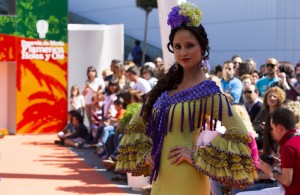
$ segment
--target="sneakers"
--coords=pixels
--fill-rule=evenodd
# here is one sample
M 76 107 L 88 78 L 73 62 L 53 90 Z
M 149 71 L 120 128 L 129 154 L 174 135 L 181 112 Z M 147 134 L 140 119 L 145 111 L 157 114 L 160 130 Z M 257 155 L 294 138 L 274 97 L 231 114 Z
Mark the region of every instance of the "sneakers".
M 106 166 L 115 166 L 116 164 L 116 162 L 110 159 L 105 159 L 107 160 L 102 160 L 103 165 Z
M 105 159 L 107 160 L 102 160 L 103 165 L 106 167 L 107 171 L 113 171 L 115 169 L 116 163 L 116 162 L 110 159 Z

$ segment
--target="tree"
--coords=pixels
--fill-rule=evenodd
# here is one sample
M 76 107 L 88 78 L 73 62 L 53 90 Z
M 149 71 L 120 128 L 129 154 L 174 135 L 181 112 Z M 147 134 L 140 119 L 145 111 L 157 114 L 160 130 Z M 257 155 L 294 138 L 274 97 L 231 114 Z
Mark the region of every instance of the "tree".
M 143 52 L 142 57 L 142 64 L 144 64 L 145 60 L 146 51 L 147 39 L 148 20 L 149 13 L 153 10 L 151 9 L 157 8 L 157 0 L 136 0 L 136 4 L 138 8 L 140 8 L 144 10 L 146 15 L 145 21 L 144 38 Z

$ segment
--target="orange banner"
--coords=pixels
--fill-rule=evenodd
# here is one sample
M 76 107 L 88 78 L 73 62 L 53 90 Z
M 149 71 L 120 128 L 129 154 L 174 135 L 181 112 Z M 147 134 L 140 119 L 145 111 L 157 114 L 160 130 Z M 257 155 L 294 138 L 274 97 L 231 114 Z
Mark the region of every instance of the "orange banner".
M 51 41 L 35 39 L 23 38 L 16 38 L 17 56 L 17 99 L 17 114 L 16 118 L 17 124 L 17 133 L 35 133 L 58 132 L 66 125 L 67 121 L 67 55 L 68 47 L 66 43 L 62 42 Z

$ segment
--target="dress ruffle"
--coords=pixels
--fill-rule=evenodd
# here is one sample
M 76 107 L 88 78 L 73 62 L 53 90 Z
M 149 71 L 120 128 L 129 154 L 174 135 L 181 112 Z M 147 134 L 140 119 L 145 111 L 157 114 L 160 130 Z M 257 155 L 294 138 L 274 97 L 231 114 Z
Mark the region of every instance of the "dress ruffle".
M 210 144 L 202 148 L 200 148 L 192 154 L 193 165 L 197 170 L 202 172 L 210 177 L 214 180 L 219 182 L 225 185 L 240 189 L 253 185 L 254 180 L 257 176 L 256 170 L 251 156 L 251 152 L 247 144 L 252 140 L 249 136 L 239 132 L 235 132 L 227 131 L 224 135 L 216 137 Z
M 119 172 L 125 172 L 132 173 L 133 176 L 137 176 L 142 175 L 149 176 L 151 172 L 149 166 L 145 164 L 145 159 L 146 155 L 150 153 L 152 146 L 152 140 L 145 135 L 145 127 L 140 124 L 129 124 L 125 130 L 125 134 L 122 139 L 120 145 L 118 152 L 117 160 L 118 162 L 115 170 Z

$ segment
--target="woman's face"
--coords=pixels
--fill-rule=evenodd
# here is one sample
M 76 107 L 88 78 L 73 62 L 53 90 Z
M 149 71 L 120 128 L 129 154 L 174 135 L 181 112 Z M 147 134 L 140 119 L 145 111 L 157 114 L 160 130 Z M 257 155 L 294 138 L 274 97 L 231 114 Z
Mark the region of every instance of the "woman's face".
M 112 72 L 115 74 L 119 74 L 120 72 L 120 68 L 117 64 L 113 64 L 115 65 L 112 65 Z
M 270 107 L 276 107 L 279 100 L 278 94 L 275 92 L 269 92 L 267 96 L 267 102 Z
M 111 93 L 116 93 L 117 90 L 117 86 L 115 85 L 109 85 L 109 87 L 108 87 Z
M 193 33 L 187 30 L 182 29 L 182 30 L 177 31 L 174 37 L 173 44 L 173 48 L 175 56 L 176 62 L 183 66 L 185 68 L 190 68 L 195 66 L 199 66 L 199 64 L 202 59 L 201 51 L 202 51 L 201 47 L 197 39 Z

